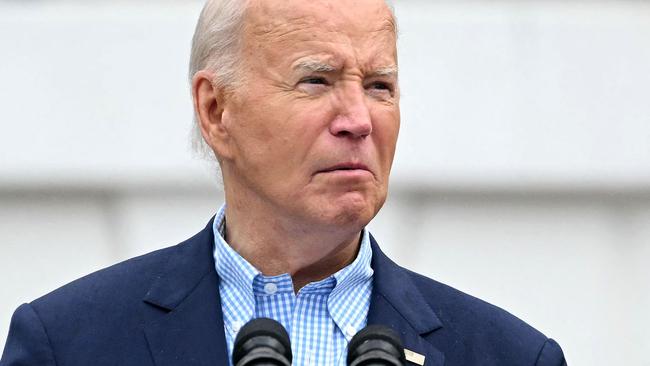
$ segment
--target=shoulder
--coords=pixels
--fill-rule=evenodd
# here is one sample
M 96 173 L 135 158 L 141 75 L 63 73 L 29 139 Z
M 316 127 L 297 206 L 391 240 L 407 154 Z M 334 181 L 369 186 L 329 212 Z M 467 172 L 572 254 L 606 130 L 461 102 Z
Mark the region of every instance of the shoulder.
M 90 308 L 120 301 L 141 301 L 152 282 L 163 270 L 166 264 L 179 250 L 179 245 L 163 249 L 130 259 L 95 272 L 73 281 L 35 300 L 30 304 L 38 311 L 67 310 L 78 307 Z
M 527 323 L 503 309 L 444 284 L 409 270 L 404 269 L 424 298 L 443 324 L 445 340 L 439 339 L 435 333 L 430 335 L 431 340 L 442 343 L 451 348 L 450 340 L 456 344 L 452 347 L 464 354 L 456 356 L 463 359 L 463 364 L 470 364 L 470 359 L 476 361 L 481 360 L 486 364 L 492 364 L 491 361 L 497 364 L 565 365 L 564 357 L 558 344 Z M 455 353 L 449 351 L 447 355 L 453 358 Z
M 423 295 L 425 299 L 438 315 L 444 323 L 456 327 L 462 327 L 472 325 L 472 327 L 481 329 L 497 327 L 499 331 L 507 329 L 510 333 L 518 333 L 534 338 L 545 338 L 543 334 L 512 314 L 496 306 L 449 286 L 409 270 L 405 270 L 413 282 Z
M 528 365 L 545 366 L 561 366 L 565 362 L 561 349 L 556 343 L 534 328 L 507 311 L 434 280 L 408 270 L 396 264 L 382 252 L 376 242 L 371 238 L 373 257 L 372 266 L 374 270 L 373 299 L 377 299 L 372 320 L 381 324 L 385 322 L 381 318 L 390 316 L 399 321 L 392 326 L 400 327 L 404 334 L 415 332 L 444 355 L 445 365 L 518 366 Z M 400 325 L 399 319 L 404 319 L 409 326 L 406 328 Z
M 76 280 L 52 292 L 18 308 L 13 317 L 7 342 L 10 346 L 3 356 L 8 360 L 23 360 L 22 356 L 37 357 L 48 362 L 25 362 L 31 364 L 143 364 L 151 360 L 144 334 L 146 326 L 154 323 L 171 310 L 162 302 L 156 303 L 152 301 L 162 288 L 170 290 L 166 294 L 172 299 L 182 297 L 193 290 L 198 283 L 213 272 L 216 278 L 212 257 L 211 231 L 207 228 L 198 234 L 182 243 L 119 263 Z
M 144 349 L 140 333 L 136 332 L 137 324 L 142 323 L 142 299 L 152 278 L 177 249 L 170 248 L 132 259 L 99 271 L 74 281 L 17 309 L 12 317 L 7 341 L 0 365 L 23 365 L 88 364 L 97 363 L 96 351 L 101 349 L 108 353 L 127 348 L 133 357 L 138 358 L 138 354 Z
M 154 283 L 169 274 L 170 268 L 180 267 L 184 271 L 174 273 L 177 277 L 194 276 L 212 269 L 211 243 L 211 232 L 206 228 L 194 236 L 179 244 L 133 258 L 100 270 L 78 279 L 30 303 L 38 311 L 53 311 L 60 310 L 69 312 L 71 308 L 96 309 L 103 310 L 106 306 L 113 308 L 117 307 L 126 308 L 140 305 Z

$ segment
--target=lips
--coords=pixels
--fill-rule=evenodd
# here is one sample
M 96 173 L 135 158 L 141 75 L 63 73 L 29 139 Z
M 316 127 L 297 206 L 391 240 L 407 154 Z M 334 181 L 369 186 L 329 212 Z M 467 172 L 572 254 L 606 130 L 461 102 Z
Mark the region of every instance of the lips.
M 325 173 L 337 171 L 345 171 L 362 170 L 370 172 L 370 170 L 365 164 L 359 163 L 340 163 L 335 165 L 334 165 L 325 169 L 320 170 L 316 173 Z

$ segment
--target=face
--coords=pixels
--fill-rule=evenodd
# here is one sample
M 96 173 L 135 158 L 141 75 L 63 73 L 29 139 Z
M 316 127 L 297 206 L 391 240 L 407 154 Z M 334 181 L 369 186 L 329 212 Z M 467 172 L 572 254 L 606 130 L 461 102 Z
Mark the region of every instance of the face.
M 236 195 L 234 199 L 261 202 L 276 214 L 306 225 L 360 229 L 374 217 L 385 201 L 400 121 L 397 73 L 396 39 L 392 15 L 382 0 L 263 0 L 253 1 L 246 16 L 244 44 L 242 50 L 241 83 L 222 103 L 221 120 L 228 137 L 213 149 L 219 151 L 226 191 Z

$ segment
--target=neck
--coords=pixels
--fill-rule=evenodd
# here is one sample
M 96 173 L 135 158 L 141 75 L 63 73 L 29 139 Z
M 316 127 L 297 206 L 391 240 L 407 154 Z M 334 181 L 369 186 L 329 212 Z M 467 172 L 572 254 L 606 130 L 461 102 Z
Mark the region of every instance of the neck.
M 230 246 L 257 269 L 267 276 L 272 276 L 288 273 L 292 277 L 295 293 L 305 285 L 328 277 L 354 261 L 359 250 L 360 238 L 360 230 L 345 231 L 306 223 L 296 223 L 296 220 L 289 219 L 278 214 L 278 210 L 264 205 L 253 205 L 237 200 L 229 201 L 226 195 L 227 206 L 226 211 L 226 238 Z

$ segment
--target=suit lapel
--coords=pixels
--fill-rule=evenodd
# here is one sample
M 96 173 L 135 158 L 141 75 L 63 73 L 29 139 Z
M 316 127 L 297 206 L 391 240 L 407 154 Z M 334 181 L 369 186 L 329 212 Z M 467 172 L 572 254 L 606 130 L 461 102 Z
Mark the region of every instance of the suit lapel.
M 373 282 L 373 290 L 368 318 L 368 323 L 385 325 L 393 329 L 400 335 L 405 348 L 425 356 L 425 366 L 443 366 L 445 355 L 422 337 L 427 334 L 442 328 L 442 323 L 413 283 L 406 270 L 398 266 L 384 255 L 380 250 L 375 240 L 371 236 L 371 242 L 373 254 L 372 266 L 374 271 Z
M 206 228 L 194 237 L 176 247 L 163 271 L 151 287 L 144 300 L 151 310 L 144 332 L 156 366 L 189 365 L 227 365 L 228 361 L 217 275 L 214 266 L 212 251 L 214 240 L 212 230 L 212 221 Z

